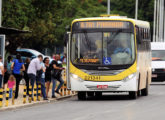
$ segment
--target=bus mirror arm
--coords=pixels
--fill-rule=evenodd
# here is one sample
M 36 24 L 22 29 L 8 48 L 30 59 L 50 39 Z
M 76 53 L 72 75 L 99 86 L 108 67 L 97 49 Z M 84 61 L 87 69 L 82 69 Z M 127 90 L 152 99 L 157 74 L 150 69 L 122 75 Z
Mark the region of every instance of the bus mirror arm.
M 64 35 L 64 44 L 66 47 L 68 40 L 69 42 L 69 34 L 66 32 Z
M 142 39 L 140 34 L 139 33 L 136 37 L 136 39 L 139 45 L 140 44 L 142 43 Z

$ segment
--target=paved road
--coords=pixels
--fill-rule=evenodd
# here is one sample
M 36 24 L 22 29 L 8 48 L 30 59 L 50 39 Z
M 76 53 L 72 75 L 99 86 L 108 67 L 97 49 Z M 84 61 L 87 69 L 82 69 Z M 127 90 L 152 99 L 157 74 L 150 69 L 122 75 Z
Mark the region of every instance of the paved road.
M 0 112 L 0 120 L 165 120 L 165 84 L 160 84 L 162 85 L 151 85 L 150 91 L 150 95 L 147 97 L 140 97 L 136 100 L 129 100 L 127 95 L 108 95 L 110 96 L 105 95 L 104 97 L 99 100 L 98 100 L 91 98 L 89 100 L 85 101 L 78 101 L 76 97 L 52 103 L 35 106 L 27 108 L 10 111 Z

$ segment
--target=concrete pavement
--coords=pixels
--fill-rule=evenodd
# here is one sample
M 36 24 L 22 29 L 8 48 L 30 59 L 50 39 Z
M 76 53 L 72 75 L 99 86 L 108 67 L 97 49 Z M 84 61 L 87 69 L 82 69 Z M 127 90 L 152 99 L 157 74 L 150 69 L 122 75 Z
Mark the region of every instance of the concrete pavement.
M 157 84 L 158 85 L 152 85 L 150 89 L 150 93 L 149 96 L 145 97 L 140 97 L 136 100 L 129 100 L 129 98 L 126 93 L 114 95 L 107 95 L 107 94 L 100 99 L 98 100 L 95 98 L 90 98 L 86 101 L 79 101 L 78 102 L 77 97 L 74 97 L 67 99 L 46 104 L 30 107 L 22 109 L 14 110 L 10 111 L 0 112 L 0 120 L 164 120 L 165 118 L 165 88 L 165 84 L 161 85 Z

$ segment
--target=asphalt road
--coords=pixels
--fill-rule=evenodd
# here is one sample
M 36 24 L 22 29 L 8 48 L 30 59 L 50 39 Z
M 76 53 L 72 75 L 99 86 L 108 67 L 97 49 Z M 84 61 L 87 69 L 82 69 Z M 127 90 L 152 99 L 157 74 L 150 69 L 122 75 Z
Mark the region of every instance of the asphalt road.
M 0 112 L 0 120 L 165 120 L 165 84 L 159 84 L 157 85 L 151 85 L 150 89 L 150 93 L 149 96 L 145 97 L 140 97 L 136 100 L 129 100 L 127 94 L 113 95 L 106 95 L 102 97 L 102 98 L 98 100 L 94 98 L 90 98 L 86 101 L 78 101 L 76 96 L 68 99 L 63 100 L 54 102 L 55 103 L 50 103 L 26 108 L 16 109 L 18 110 L 6 111 Z

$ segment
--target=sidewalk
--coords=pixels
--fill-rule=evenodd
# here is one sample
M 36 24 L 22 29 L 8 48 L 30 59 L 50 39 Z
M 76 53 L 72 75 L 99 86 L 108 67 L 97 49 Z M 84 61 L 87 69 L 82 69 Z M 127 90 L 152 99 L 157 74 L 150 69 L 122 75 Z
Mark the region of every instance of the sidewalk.
M 56 94 L 56 98 L 51 98 L 51 96 L 52 92 L 51 94 L 52 91 L 50 87 L 48 98 L 49 96 L 48 100 L 43 100 L 43 98 L 42 96 L 40 101 L 38 101 L 34 102 L 33 100 L 30 104 L 28 100 L 29 96 L 26 96 L 26 102 L 27 103 L 23 104 L 23 97 L 24 85 L 20 85 L 19 90 L 19 94 L 18 98 L 14 100 L 14 105 L 12 105 L 12 99 L 9 99 L 8 105 L 6 108 L 6 95 L 4 92 L 3 97 L 3 105 L 4 106 L 0 107 L 0 111 L 11 109 L 14 109 L 23 107 L 28 106 L 32 106 L 38 104 L 46 103 L 54 101 L 61 99 L 70 97 L 75 95 L 76 94 L 71 92 L 70 90 L 70 92 L 64 88 L 66 88 L 66 86 L 63 86 L 62 88 L 62 92 L 61 94 L 63 95 L 60 95 Z

